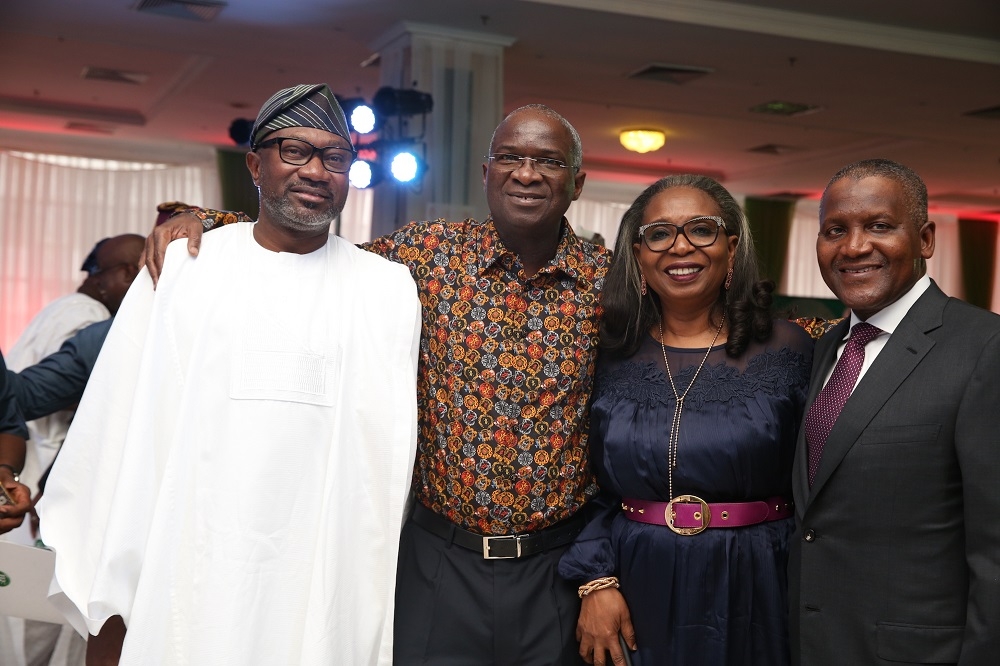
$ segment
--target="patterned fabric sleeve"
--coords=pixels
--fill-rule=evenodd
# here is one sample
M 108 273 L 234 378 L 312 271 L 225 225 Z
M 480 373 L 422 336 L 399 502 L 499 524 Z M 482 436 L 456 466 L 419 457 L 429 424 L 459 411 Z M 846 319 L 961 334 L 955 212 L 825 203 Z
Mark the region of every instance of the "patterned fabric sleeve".
M 805 330 L 809 336 L 816 340 L 820 338 L 828 331 L 842 321 L 842 318 L 832 319 L 824 319 L 816 317 L 801 317 L 790 320 L 797 324 Z
M 204 230 L 207 231 L 226 225 L 239 222 L 253 222 L 254 220 L 242 212 L 227 211 L 223 211 L 212 209 L 205 209 L 197 207 L 189 207 L 180 209 L 171 214 L 168 219 L 182 213 L 189 213 L 201 220 Z

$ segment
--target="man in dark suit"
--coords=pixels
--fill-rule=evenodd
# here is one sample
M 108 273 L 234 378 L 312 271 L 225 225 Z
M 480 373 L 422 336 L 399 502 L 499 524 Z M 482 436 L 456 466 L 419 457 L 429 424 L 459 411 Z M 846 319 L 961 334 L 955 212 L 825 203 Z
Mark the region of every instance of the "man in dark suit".
M 927 218 L 927 190 L 920 177 L 904 166 L 885 160 L 868 160 L 845 167 L 829 182 L 821 201 L 817 256 L 824 280 L 852 314 L 817 342 L 808 405 L 795 456 L 793 483 L 798 529 L 792 540 L 789 567 L 792 662 L 805 666 L 891 664 L 953 664 L 985 666 L 1000 663 L 1000 317 L 945 295 L 926 275 L 926 259 L 933 255 L 935 224 Z

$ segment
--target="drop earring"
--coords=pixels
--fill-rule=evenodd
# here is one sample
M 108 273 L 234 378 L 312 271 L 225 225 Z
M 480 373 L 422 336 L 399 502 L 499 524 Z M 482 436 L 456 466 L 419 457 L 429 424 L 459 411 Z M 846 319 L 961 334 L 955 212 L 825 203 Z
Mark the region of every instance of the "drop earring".
M 733 276 L 733 269 L 729 268 L 726 278 L 725 282 L 724 287 L 727 291 L 730 287 L 732 282 Z
M 640 292 L 641 296 L 645 296 L 647 293 L 647 285 L 644 276 L 641 276 L 641 285 Z

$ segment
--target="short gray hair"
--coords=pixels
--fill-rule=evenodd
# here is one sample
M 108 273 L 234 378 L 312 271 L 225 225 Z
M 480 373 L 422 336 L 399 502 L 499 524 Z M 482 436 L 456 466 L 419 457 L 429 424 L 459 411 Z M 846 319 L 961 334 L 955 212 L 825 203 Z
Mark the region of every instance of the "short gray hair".
M 492 151 L 497 130 L 514 115 L 523 111 L 534 111 L 542 114 L 559 122 L 569 133 L 572 140 L 572 144 L 569 156 L 570 166 L 577 171 L 582 165 L 582 142 L 578 132 L 568 120 L 556 111 L 543 104 L 535 103 L 519 107 L 508 114 L 492 133 L 489 147 Z

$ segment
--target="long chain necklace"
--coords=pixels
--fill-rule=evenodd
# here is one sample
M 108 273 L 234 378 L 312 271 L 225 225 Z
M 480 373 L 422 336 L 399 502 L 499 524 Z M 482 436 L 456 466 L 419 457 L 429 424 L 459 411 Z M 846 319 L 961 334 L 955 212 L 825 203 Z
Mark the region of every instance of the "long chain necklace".
M 678 393 L 670 368 L 663 338 L 662 321 L 658 322 L 659 338 L 667 375 L 675 397 L 675 407 L 668 442 L 668 486 L 669 496 L 672 500 L 675 496 L 673 492 L 673 472 L 676 467 L 680 424 L 683 407 L 687 395 L 708 358 L 717 341 L 725 322 L 725 312 L 723 312 L 722 319 L 711 344 L 693 376 L 683 394 Z

